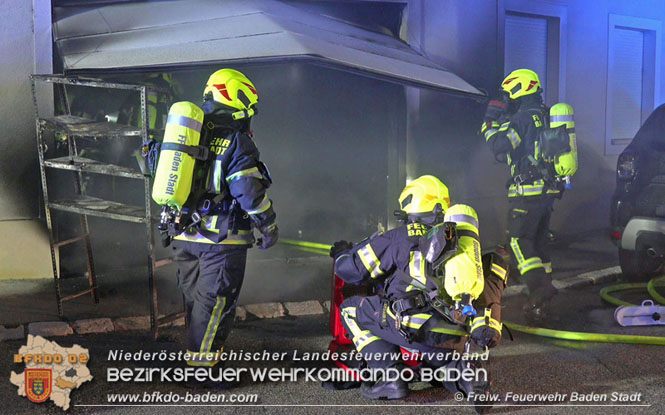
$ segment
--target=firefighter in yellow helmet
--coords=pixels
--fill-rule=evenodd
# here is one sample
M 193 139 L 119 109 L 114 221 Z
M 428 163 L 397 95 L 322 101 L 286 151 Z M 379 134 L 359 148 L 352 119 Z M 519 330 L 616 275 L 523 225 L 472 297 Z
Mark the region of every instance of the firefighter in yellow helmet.
M 540 80 L 536 73 L 527 69 L 519 69 L 510 73 L 501 84 L 502 98 L 489 103 L 481 130 L 496 159 L 508 164 L 511 176 L 508 183 L 510 249 L 515 263 L 529 289 L 529 298 L 524 308 L 525 316 L 538 320 L 547 316 L 545 310 L 548 302 L 557 292 L 551 281 L 552 266 L 547 246 L 550 219 L 555 197 L 560 197 L 564 184 L 553 180 L 555 173 L 553 164 L 543 159 L 539 141 L 539 134 L 546 127 L 548 112 L 542 101 Z
M 252 82 L 240 72 L 232 69 L 222 69 L 212 74 L 205 86 L 203 108 L 204 115 L 200 142 L 209 149 L 210 156 L 207 161 L 197 162 L 194 173 L 194 182 L 187 204 L 192 211 L 191 219 L 182 233 L 173 238 L 173 245 L 177 250 L 174 258 L 178 266 L 178 282 L 184 294 L 188 324 L 187 335 L 187 349 L 192 357 L 187 363 L 192 366 L 212 367 L 218 363 L 216 353 L 221 349 L 233 323 L 237 302 L 244 276 L 247 251 L 254 243 L 253 228 L 261 233 L 258 243 L 260 249 L 267 249 L 277 242 L 278 234 L 275 212 L 266 192 L 272 181 L 266 166 L 262 163 L 250 129 L 250 121 L 257 111 L 258 93 Z M 216 383 L 200 385 L 218 388 L 231 385 Z
M 424 175 L 410 182 L 400 195 L 399 202 L 403 217 L 401 226 L 381 234 L 377 234 L 354 246 L 345 241 L 336 242 L 331 250 L 337 276 L 350 284 L 361 284 L 370 281 L 384 284 L 384 290 L 380 294 L 363 297 L 357 296 L 345 299 L 340 308 L 343 323 L 356 348 L 371 369 L 386 369 L 401 366 L 400 360 L 395 355 L 403 347 L 442 356 L 449 351 L 462 349 L 467 338 L 445 333 L 445 329 L 459 329 L 459 324 L 468 324 L 471 338 L 482 347 L 494 347 L 501 338 L 500 298 L 508 275 L 498 256 L 481 258 L 477 215 L 472 207 L 460 204 L 451 206 L 447 187 L 436 176 Z M 380 377 L 374 381 L 364 382 L 361 387 L 361 395 L 371 399 L 403 399 L 409 392 L 408 385 L 402 380 L 385 380 Z M 461 382 L 446 383 L 447 388 L 465 393 L 485 394 L 489 392 L 489 384 L 485 382 Z M 425 363 L 439 367 L 446 365 L 452 368 L 461 365 L 460 361 L 430 359 Z M 486 264 L 487 271 L 483 273 L 483 259 Z

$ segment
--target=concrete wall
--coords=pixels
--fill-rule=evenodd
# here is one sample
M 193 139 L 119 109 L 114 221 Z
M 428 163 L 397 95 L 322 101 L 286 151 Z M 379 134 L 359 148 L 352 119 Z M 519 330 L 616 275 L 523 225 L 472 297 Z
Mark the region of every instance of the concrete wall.
M 35 7 L 32 1 L 26 0 L 16 1 L 0 0 L 0 10 L 3 10 L 3 17 L 0 21 L 0 61 L 1 65 L 0 78 L 0 146 L 0 163 L 3 167 L 0 179 L 0 220 L 31 218 L 37 217 L 39 210 L 39 192 L 40 186 L 34 130 L 34 117 L 31 90 L 28 75 L 38 70 L 51 72 L 50 0 L 35 0 Z
M 574 106 L 579 147 L 580 169 L 573 179 L 573 187 L 556 206 L 552 228 L 564 233 L 572 233 L 607 227 L 609 222 L 609 201 L 614 188 L 615 155 L 605 156 L 605 140 L 608 34 L 609 14 L 616 14 L 665 21 L 665 3 L 658 0 L 638 0 L 627 2 L 619 0 L 599 1 L 476 0 L 413 0 L 409 2 L 410 32 L 421 37 L 414 40 L 428 57 L 452 70 L 476 86 L 495 94 L 503 75 L 503 17 L 508 10 L 547 15 L 560 14 L 563 33 L 562 55 L 560 99 Z M 482 223 L 495 223 L 490 230 L 485 224 L 481 233 L 491 241 L 500 236 L 505 220 L 506 203 L 504 185 L 508 175 L 507 166 L 496 163 L 480 138 L 473 133 L 448 142 L 440 147 L 456 153 L 466 152 L 465 162 L 457 161 L 458 174 L 445 178 L 450 182 L 470 183 L 454 195 L 478 207 Z M 431 122 L 416 139 L 425 145 L 440 141 L 439 130 L 446 121 L 441 112 L 442 107 L 428 94 L 422 94 L 422 115 Z M 660 100 L 665 99 L 665 83 L 661 83 Z M 661 41 L 661 55 L 665 56 L 665 43 Z M 661 60 L 661 74 L 665 73 L 665 60 Z M 411 26 L 419 22 L 421 26 L 419 30 Z
M 34 115 L 29 77 L 33 72 L 51 73 L 52 52 L 50 0 L 24 0 L 18 1 L 0 0 L 0 8 L 4 16 L 0 20 L 0 127 L 0 223 L 0 234 L 2 238 L 2 259 L 0 269 L 0 279 L 11 278 L 44 278 L 52 275 L 51 261 L 45 224 L 35 219 L 40 213 L 40 183 L 36 149 Z M 46 111 L 52 105 L 44 105 Z

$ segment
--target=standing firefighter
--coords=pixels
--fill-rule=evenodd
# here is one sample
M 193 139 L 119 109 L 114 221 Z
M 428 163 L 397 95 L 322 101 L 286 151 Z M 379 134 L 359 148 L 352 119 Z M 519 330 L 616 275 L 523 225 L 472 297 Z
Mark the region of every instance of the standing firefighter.
M 403 215 L 403 225 L 384 233 L 377 234 L 354 246 L 345 241 L 336 242 L 330 253 L 335 258 L 335 273 L 348 284 L 361 284 L 370 281 L 383 284 L 383 291 L 379 295 L 350 297 L 343 302 L 340 308 L 343 323 L 357 350 L 362 356 L 370 369 L 401 368 L 400 346 L 432 354 L 424 357 L 426 365 L 460 370 L 464 362 L 450 358 L 430 359 L 434 355 L 441 356 L 453 351 L 463 352 L 467 337 L 451 333 L 459 333 L 459 324 L 468 324 L 471 338 L 481 347 L 494 347 L 501 338 L 501 313 L 500 300 L 507 274 L 499 258 L 488 255 L 481 259 L 477 217 L 474 209 L 465 205 L 449 206 L 448 188 L 435 177 L 426 175 L 418 178 L 408 184 L 398 198 Z M 373 399 L 398 399 L 407 396 L 409 389 L 405 381 L 379 378 L 376 382 L 364 382 L 361 387 L 361 395 Z M 489 382 L 482 378 L 478 381 L 444 382 L 447 389 L 467 395 L 474 391 L 477 395 L 489 394 Z M 474 367 L 481 368 L 477 360 Z
M 205 88 L 202 110 L 192 103 L 184 102 L 174 104 L 169 113 L 164 141 L 162 145 L 153 191 L 153 199 L 165 206 L 160 227 L 167 240 L 172 238 L 176 253 L 174 259 L 178 266 L 178 283 L 184 294 L 188 324 L 187 349 L 193 356 L 187 363 L 192 366 L 215 366 L 218 362 L 214 357 L 223 346 L 234 319 L 236 303 L 244 277 L 247 250 L 254 243 L 253 226 L 263 234 L 258 243 L 261 249 L 267 249 L 277 242 L 278 234 L 275 212 L 265 190 L 272 184 L 267 168 L 259 159 L 259 152 L 252 139 L 250 128 L 251 117 L 256 114 L 257 92 L 251 81 L 237 70 L 223 69 L 211 74 Z M 206 386 L 224 387 L 220 383 Z M 200 144 L 197 133 L 200 129 Z
M 501 99 L 489 102 L 481 130 L 497 160 L 509 164 L 511 176 L 507 184 L 510 207 L 509 224 L 510 248 L 517 267 L 529 289 L 529 299 L 523 308 L 526 316 L 537 319 L 545 316 L 544 308 L 551 297 L 557 292 L 551 281 L 552 266 L 547 246 L 550 219 L 555 198 L 560 198 L 567 180 L 577 169 L 577 158 L 572 107 L 566 104 L 556 104 L 550 111 L 544 106 L 541 94 L 542 90 L 538 75 L 529 69 L 518 69 L 509 74 L 502 83 L 501 87 L 503 91 Z

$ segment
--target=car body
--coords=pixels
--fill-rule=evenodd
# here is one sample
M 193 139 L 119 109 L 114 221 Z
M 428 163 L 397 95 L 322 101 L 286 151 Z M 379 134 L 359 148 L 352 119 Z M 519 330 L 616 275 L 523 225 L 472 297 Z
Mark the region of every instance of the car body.
M 651 277 L 665 265 L 665 104 L 656 108 L 640 128 L 632 141 L 619 156 L 617 163 L 617 185 L 612 199 L 611 212 L 611 237 L 619 244 L 619 257 L 624 276 L 633 280 L 643 280 Z

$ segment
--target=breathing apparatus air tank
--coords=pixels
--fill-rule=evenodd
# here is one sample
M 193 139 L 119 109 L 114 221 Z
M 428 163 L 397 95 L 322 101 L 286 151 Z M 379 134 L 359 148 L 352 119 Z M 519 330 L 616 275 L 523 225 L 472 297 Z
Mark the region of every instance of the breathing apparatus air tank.
M 157 204 L 171 208 L 181 210 L 190 195 L 194 170 L 196 159 L 191 155 L 172 147 L 172 144 L 186 146 L 197 146 L 199 142 L 204 114 L 201 108 L 190 102 L 178 102 L 171 105 L 166 124 L 164 138 L 157 166 L 152 193 L 152 198 Z
M 564 125 L 569 138 L 570 151 L 556 156 L 554 159 L 554 164 L 555 170 L 558 176 L 566 177 L 570 177 L 574 175 L 578 168 L 577 149 L 574 115 L 574 110 L 571 105 L 564 103 L 558 103 L 550 108 L 550 128 L 556 128 Z

